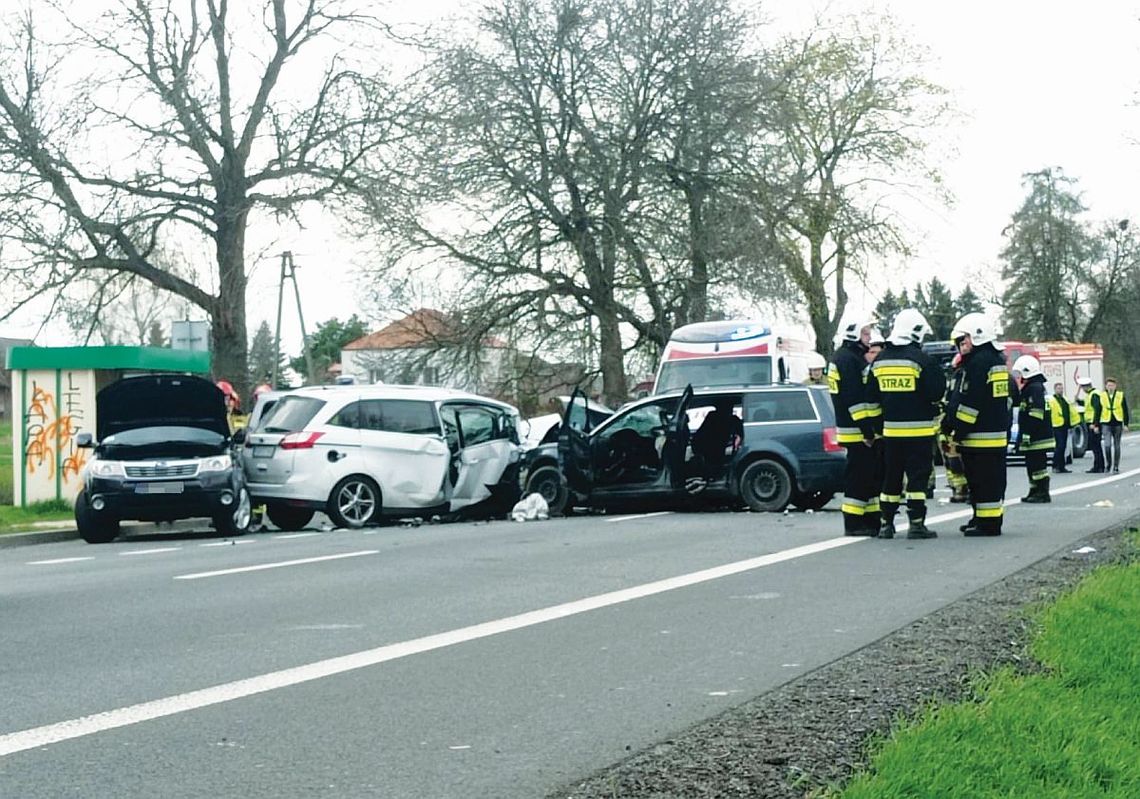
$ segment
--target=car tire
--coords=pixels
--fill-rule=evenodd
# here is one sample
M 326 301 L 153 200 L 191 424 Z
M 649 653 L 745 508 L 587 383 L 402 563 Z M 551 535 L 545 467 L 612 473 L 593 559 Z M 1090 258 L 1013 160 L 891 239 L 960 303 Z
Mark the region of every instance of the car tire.
M 814 492 L 797 492 L 791 501 L 794 506 L 802 510 L 819 511 L 834 497 L 834 492 L 822 491 L 816 491 Z
M 1073 459 L 1079 459 L 1083 458 L 1088 450 L 1088 431 L 1086 426 L 1082 424 L 1073 428 L 1071 433 L 1072 449 L 1072 455 Z
M 381 495 L 379 487 L 371 478 L 359 474 L 345 478 L 338 482 L 330 493 L 326 511 L 335 527 L 357 529 L 367 525 L 379 517 L 381 509 Z
M 108 518 L 96 513 L 90 506 L 85 489 L 78 495 L 75 507 L 75 516 L 78 532 L 85 542 L 92 544 L 110 543 L 120 534 L 120 523 L 118 519 Z
M 219 534 L 226 537 L 234 537 L 243 535 L 249 531 L 253 518 L 252 502 L 247 489 L 243 486 L 239 489 L 232 513 L 224 513 L 214 517 L 214 526 Z
M 770 459 L 760 459 L 749 464 L 741 474 L 739 484 L 741 497 L 751 510 L 759 512 L 771 512 L 784 510 L 790 502 L 793 491 L 792 479 L 787 467 L 778 461 Z
M 313 510 L 301 507 L 294 507 L 276 504 L 269 504 L 266 508 L 265 515 L 272 524 L 279 529 L 286 532 L 294 532 L 302 530 L 312 519 L 315 514 Z
M 568 490 L 563 481 L 561 472 L 556 465 L 547 464 L 540 467 L 530 474 L 528 478 L 524 495 L 539 493 L 547 503 L 548 511 L 551 516 L 564 514 L 568 500 Z

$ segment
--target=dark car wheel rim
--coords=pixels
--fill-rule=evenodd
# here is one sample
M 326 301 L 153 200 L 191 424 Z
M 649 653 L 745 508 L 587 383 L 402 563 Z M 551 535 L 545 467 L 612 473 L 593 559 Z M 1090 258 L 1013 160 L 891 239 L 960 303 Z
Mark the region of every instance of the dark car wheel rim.
M 362 524 L 370 519 L 374 513 L 376 505 L 375 495 L 370 486 L 362 482 L 351 482 L 344 485 L 337 496 L 337 507 L 340 514 L 347 522 L 358 524 Z
M 556 478 L 552 476 L 546 476 L 532 483 L 532 491 L 541 495 L 548 505 L 553 504 L 559 496 L 560 486 Z
M 753 475 L 750 488 L 754 497 L 762 502 L 770 502 L 779 495 L 781 488 L 781 478 L 770 468 L 758 468 Z

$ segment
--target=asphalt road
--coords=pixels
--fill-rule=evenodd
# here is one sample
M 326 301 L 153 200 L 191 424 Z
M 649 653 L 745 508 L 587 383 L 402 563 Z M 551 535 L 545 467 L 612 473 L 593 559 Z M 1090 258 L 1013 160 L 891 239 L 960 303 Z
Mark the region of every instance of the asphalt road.
M 183 533 L 130 538 L 100 547 L 74 541 L 0 550 L 0 609 L 4 618 L 0 652 L 0 797 L 537 797 L 847 653 L 1087 536 L 1140 514 L 1140 467 L 1104 477 L 1081 473 L 1054 477 L 1051 506 L 1010 506 L 1003 538 L 966 540 L 956 530 L 969 510 L 938 503 L 929 521 L 941 538 L 919 542 L 842 538 L 838 511 L 776 515 L 737 513 L 577 517 L 549 522 L 433 525 L 220 539 Z M 1024 470 L 1011 468 L 1009 498 L 1025 493 Z M 1125 465 L 1140 464 L 1139 436 L 1126 439 Z

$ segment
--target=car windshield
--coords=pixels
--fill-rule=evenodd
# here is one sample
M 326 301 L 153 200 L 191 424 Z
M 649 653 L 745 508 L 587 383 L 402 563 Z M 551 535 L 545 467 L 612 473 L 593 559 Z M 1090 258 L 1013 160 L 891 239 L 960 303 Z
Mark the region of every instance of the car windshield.
M 771 359 L 767 356 L 747 356 L 729 357 L 687 359 L 667 362 L 662 367 L 655 391 L 661 393 L 682 389 L 686 386 L 703 387 L 756 385 L 772 383 Z
M 259 428 L 259 432 L 270 433 L 286 433 L 300 431 L 309 423 L 324 405 L 324 401 L 316 398 L 297 396 L 289 396 L 284 398 L 272 408 Z
M 157 426 L 131 429 L 106 437 L 100 444 L 100 456 L 106 459 L 118 459 L 164 457 L 197 457 L 224 453 L 226 441 L 225 437 L 216 432 L 196 427 L 170 426 Z

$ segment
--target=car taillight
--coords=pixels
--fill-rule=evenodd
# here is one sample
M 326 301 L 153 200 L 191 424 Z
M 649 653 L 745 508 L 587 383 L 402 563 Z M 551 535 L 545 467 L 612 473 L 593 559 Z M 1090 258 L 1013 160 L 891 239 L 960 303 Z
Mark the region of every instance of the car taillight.
M 825 452 L 841 452 L 845 449 L 839 444 L 837 428 L 833 427 L 828 427 L 823 429 L 823 447 Z
M 287 434 L 280 440 L 279 447 L 284 450 L 292 450 L 313 448 L 317 440 L 323 436 L 323 432 L 307 432 L 302 431 Z

